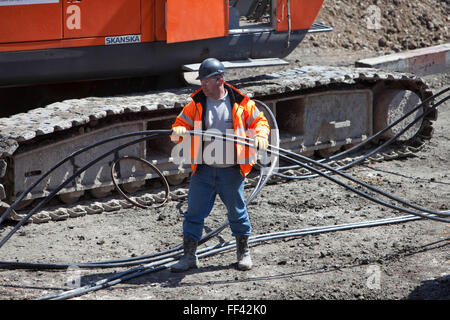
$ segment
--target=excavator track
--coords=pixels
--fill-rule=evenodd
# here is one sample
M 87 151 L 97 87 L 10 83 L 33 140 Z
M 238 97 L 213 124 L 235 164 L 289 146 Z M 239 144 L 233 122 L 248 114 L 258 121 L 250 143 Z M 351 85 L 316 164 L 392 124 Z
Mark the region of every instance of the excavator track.
M 327 156 L 340 149 L 363 141 L 433 94 L 419 77 L 410 74 L 390 72 L 369 68 L 306 66 L 230 82 L 248 96 L 266 103 L 275 115 L 279 127 L 280 147 L 308 155 L 317 154 Z M 143 130 L 168 129 L 185 104 L 189 102 L 194 86 L 184 88 L 130 95 L 68 100 L 51 104 L 42 108 L 0 119 L 0 194 L 4 208 L 13 202 L 24 190 L 61 159 L 82 147 L 104 138 L 124 133 Z M 110 163 L 125 155 L 142 157 L 157 166 L 174 186 L 179 185 L 190 173 L 190 165 L 176 165 L 170 159 L 172 146 L 167 136 L 131 146 L 99 162 L 68 186 L 61 190 L 57 197 L 67 206 L 57 210 L 41 212 L 31 218 L 36 223 L 127 208 L 131 205 L 123 200 L 114 199 L 106 201 L 114 188 L 109 172 Z M 47 195 L 78 168 L 117 145 L 125 143 L 127 139 L 108 143 L 87 154 L 83 154 L 58 169 L 25 197 L 18 209 Z M 431 112 L 416 126 L 403 135 L 397 148 L 371 157 L 371 161 L 380 161 L 406 156 L 421 149 L 425 141 L 431 138 L 433 130 L 432 123 L 437 117 L 437 112 Z M 126 191 L 135 192 L 148 181 L 159 176 L 135 165 L 121 168 L 118 180 Z M 146 204 L 163 200 L 161 194 L 151 195 L 145 193 L 135 199 Z M 169 193 L 172 200 L 184 199 L 188 191 L 183 187 Z M 84 206 L 77 204 L 88 193 L 100 201 Z M 21 216 L 14 212 L 10 218 L 18 220 Z M 388 138 L 396 132 L 386 132 L 383 138 Z M 296 171 L 295 175 L 304 174 L 308 172 Z M 251 186 L 254 182 L 250 177 L 247 181 Z M 421 113 L 430 106 L 425 105 Z

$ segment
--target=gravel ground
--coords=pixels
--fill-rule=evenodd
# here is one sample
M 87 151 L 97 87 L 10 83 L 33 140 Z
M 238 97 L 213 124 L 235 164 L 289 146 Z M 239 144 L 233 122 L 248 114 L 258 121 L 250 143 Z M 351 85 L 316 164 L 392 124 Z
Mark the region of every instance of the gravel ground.
M 302 299 L 361 300 L 438 299 L 447 301 L 450 297 L 450 224 L 428 220 L 422 220 L 405 223 L 304 236 L 262 242 L 251 247 L 254 264 L 253 270 L 242 272 L 235 269 L 235 251 L 231 250 L 201 260 L 200 269 L 178 274 L 163 270 L 128 280 L 117 285 L 74 298 L 92 300 L 99 299 L 202 300 L 206 299 L 219 300 L 297 300 Z M 25 225 L 0 249 L 1 260 L 58 263 L 97 261 L 139 256 L 169 249 L 181 243 L 182 211 L 186 209 L 186 201 L 171 201 L 163 207 L 152 211 L 134 208 L 37 225 L 31 224 Z M 292 181 L 267 185 L 248 207 L 255 235 L 290 230 L 396 217 L 403 214 L 369 201 L 323 178 L 301 181 Z M 448 103 L 440 107 L 433 138 L 421 151 L 408 159 L 387 161 L 362 165 L 349 169 L 346 173 L 406 200 L 430 209 L 450 210 L 450 112 Z M 45 270 L 0 269 L 0 299 L 11 300 L 34 299 L 69 289 L 78 284 L 84 285 L 127 269 L 81 269 L 71 268 L 67 271 Z M 380 54 L 379 49 L 368 46 L 354 48 L 310 45 L 314 39 L 309 39 L 287 58 L 291 67 L 311 64 L 322 65 L 353 65 L 356 60 Z M 214 229 L 224 221 L 226 214 L 223 204 L 218 200 L 206 223 L 205 232 Z M 449 85 L 449 74 L 424 76 L 434 93 Z M 232 239 L 229 229 L 225 229 L 222 233 L 208 242 L 208 246 Z M 0 228 L 1 239 L 13 227 L 11 223 Z M 229 78 L 238 77 L 240 72 L 229 72 Z M 268 69 L 259 69 L 254 73 L 266 73 Z M 251 187 L 245 192 L 250 195 Z

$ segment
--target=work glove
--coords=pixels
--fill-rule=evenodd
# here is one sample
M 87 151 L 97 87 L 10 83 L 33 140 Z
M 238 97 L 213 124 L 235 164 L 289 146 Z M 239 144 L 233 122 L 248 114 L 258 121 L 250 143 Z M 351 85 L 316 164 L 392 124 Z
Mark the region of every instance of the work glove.
M 263 150 L 263 151 L 267 149 L 269 144 L 269 142 L 267 138 L 263 136 L 257 135 L 254 140 L 254 142 L 255 148 L 259 148 L 259 150 Z
M 187 130 L 186 129 L 184 126 L 176 126 L 178 127 L 174 127 L 172 128 L 173 134 L 174 134 L 178 136 L 180 136 L 185 135 Z
M 178 143 L 176 142 L 180 141 L 180 137 L 184 137 L 182 136 L 186 135 L 186 131 L 187 131 L 185 127 L 183 126 L 172 127 L 172 135 L 170 136 L 172 141 L 173 142 Z

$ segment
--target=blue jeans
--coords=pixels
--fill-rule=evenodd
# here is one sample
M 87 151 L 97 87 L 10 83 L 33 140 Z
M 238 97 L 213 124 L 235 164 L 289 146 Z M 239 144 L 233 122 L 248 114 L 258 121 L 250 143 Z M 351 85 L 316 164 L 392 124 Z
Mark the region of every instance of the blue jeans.
M 224 168 L 217 168 L 202 164 L 198 166 L 196 172 L 192 176 L 190 182 L 188 200 L 188 210 L 184 213 L 183 230 L 183 234 L 197 241 L 201 239 L 204 224 L 204 220 L 210 213 L 214 204 L 217 193 L 218 194 L 228 210 L 228 219 L 233 236 L 251 235 L 251 228 L 244 197 L 244 178 L 240 172 L 239 166 Z

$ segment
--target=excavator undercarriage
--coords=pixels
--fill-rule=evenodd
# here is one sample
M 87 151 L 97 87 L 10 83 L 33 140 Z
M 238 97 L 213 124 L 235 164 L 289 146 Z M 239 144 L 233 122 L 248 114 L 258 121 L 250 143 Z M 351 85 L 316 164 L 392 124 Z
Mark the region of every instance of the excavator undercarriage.
M 325 157 L 343 148 L 347 148 L 363 141 L 396 120 L 432 94 L 421 79 L 413 75 L 366 68 L 309 66 L 238 80 L 230 82 L 250 97 L 264 102 L 274 114 L 279 127 L 280 147 L 310 156 L 314 154 Z M 44 173 L 60 160 L 83 147 L 105 138 L 134 131 L 169 129 L 184 105 L 188 103 L 195 86 L 176 89 L 122 96 L 96 97 L 68 100 L 0 119 L 0 154 L 1 194 L 4 205 L 11 203 Z M 104 159 L 90 168 L 58 193 L 59 200 L 66 204 L 74 204 L 87 193 L 93 198 L 104 198 L 115 189 L 110 174 L 111 163 L 126 155 L 143 158 L 157 166 L 167 178 L 171 185 L 177 185 L 190 175 L 189 164 L 175 164 L 171 156 L 173 146 L 168 137 L 161 137 L 130 146 Z M 15 209 L 28 206 L 32 201 L 46 196 L 71 174 L 91 160 L 125 141 L 112 141 L 79 156 L 59 168 L 35 187 Z M 432 134 L 432 121 L 436 119 L 437 113 L 433 112 L 403 135 L 397 151 L 402 154 L 417 150 Z M 118 181 L 125 191 L 136 192 L 150 180 L 159 177 L 136 162 L 128 166 L 121 166 L 118 173 Z M 382 139 L 387 139 L 397 132 L 392 130 L 385 133 Z M 419 117 L 427 106 L 409 117 Z

